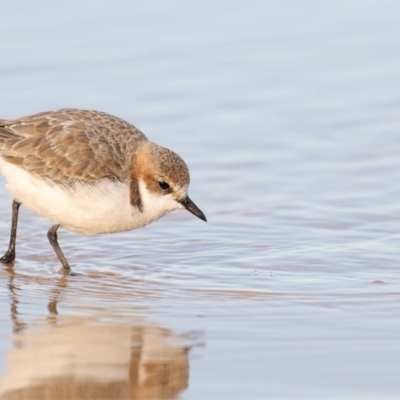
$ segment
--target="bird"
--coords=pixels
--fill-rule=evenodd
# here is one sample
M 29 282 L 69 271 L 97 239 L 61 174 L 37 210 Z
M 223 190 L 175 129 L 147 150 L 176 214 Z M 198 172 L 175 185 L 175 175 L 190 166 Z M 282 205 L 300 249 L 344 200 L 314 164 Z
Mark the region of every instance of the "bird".
M 6 187 L 12 198 L 12 216 L 9 246 L 0 261 L 7 264 L 15 261 L 18 214 L 21 205 L 53 223 L 47 233 L 47 237 L 59 260 L 65 273 L 73 275 L 72 270 L 58 243 L 57 230 L 61 227 L 76 233 L 88 235 L 123 232 L 141 228 L 177 209 L 186 209 L 200 219 L 207 222 L 206 216 L 188 196 L 190 177 L 188 167 L 182 158 L 174 152 L 151 141 L 136 127 L 122 119 L 105 112 L 72 108 L 66 108 L 55 111 L 49 111 L 10 120 L 0 120 L 0 170 L 6 181 Z

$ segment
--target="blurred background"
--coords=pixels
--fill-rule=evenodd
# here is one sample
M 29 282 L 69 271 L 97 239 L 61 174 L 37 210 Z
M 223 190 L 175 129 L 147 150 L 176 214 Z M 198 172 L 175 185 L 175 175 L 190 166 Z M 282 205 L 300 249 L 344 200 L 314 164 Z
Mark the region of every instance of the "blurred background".
M 182 0 L 134 2 L 126 0 L 109 1 L 71 0 L 67 2 L 17 0 L 3 4 L 0 28 L 0 118 L 9 119 L 65 107 L 96 109 L 117 115 L 136 125 L 148 138 L 181 154 L 191 169 L 190 196 L 207 216 L 207 224 L 184 212 L 175 212 L 143 230 L 88 238 L 59 229 L 60 243 L 77 276 L 65 278 L 59 274 L 60 265 L 45 236 L 51 223 L 22 209 L 20 215 L 15 264 L 0 266 L 0 399 L 80 398 L 141 399 L 398 399 L 400 395 L 400 244 L 400 4 L 393 0 L 336 1 L 294 0 L 186 2 Z M 5 252 L 8 245 L 12 202 L 0 177 L 0 244 Z

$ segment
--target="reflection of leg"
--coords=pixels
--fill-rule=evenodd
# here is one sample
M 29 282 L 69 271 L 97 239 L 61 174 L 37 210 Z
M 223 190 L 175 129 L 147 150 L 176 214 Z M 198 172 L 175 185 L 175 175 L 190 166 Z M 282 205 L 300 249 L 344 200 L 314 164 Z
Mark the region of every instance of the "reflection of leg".
M 58 224 L 54 224 L 50 229 L 47 234 L 49 241 L 58 257 L 63 266 L 65 272 L 71 273 L 71 269 L 64 255 L 59 246 L 57 239 L 57 231 L 60 225 Z
M 26 327 L 25 323 L 21 321 L 19 317 L 18 306 L 20 302 L 18 298 L 19 290 L 18 292 L 17 286 L 14 282 L 15 278 L 15 274 L 13 269 L 13 265 L 9 265 L 5 268 L 9 275 L 9 278 L 7 286 L 10 292 L 10 297 L 11 301 L 10 306 L 10 314 L 12 325 L 13 333 L 17 333 L 21 331 Z
M 60 296 L 61 292 L 64 290 L 67 285 L 68 281 L 68 279 L 64 273 L 57 282 L 57 285 L 51 291 L 50 300 L 49 298 L 48 308 L 47 306 L 49 313 L 48 320 L 53 322 L 57 321 L 53 318 L 58 314 L 57 308 L 57 306 Z
M 17 231 L 18 215 L 19 208 L 21 203 L 18 202 L 14 200 L 12 206 L 12 220 L 9 247 L 7 251 L 4 255 L 4 256 L 0 258 L 0 261 L 4 263 L 9 263 L 15 260 L 15 254 L 16 235 Z

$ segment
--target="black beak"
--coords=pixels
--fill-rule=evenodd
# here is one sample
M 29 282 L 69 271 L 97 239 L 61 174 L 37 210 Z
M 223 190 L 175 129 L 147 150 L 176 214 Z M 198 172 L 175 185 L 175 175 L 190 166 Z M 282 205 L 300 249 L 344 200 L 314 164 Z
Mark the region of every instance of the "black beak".
M 177 201 L 182 204 L 184 208 L 202 220 L 206 222 L 207 222 L 207 220 L 204 214 L 195 204 L 187 195 L 184 199 L 180 200 Z

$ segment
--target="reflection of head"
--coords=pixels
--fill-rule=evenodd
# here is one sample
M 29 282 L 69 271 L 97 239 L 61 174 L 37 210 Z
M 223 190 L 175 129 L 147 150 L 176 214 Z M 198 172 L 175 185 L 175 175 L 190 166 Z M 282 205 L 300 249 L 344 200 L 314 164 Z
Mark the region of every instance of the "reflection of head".
M 22 345 L 10 351 L 6 356 L 6 372 L 0 380 L 0 399 L 37 399 L 41 398 L 58 399 L 100 398 L 125 399 L 173 399 L 188 385 L 189 368 L 188 359 L 189 347 L 181 345 L 183 338 L 165 329 L 148 326 L 89 325 L 87 321 L 76 320 L 65 324 L 52 327 L 40 332 L 29 331 L 15 335 L 15 339 Z

